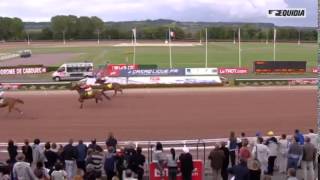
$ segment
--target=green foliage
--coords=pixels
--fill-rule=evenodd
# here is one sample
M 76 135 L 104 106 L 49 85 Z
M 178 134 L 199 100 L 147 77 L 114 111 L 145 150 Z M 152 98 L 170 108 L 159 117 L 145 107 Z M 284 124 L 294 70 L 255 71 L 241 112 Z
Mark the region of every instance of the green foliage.
M 23 30 L 24 28 L 22 20 L 18 18 L 12 18 L 4 17 L 0 17 L 0 40 L 15 40 L 22 39 L 23 37 Z

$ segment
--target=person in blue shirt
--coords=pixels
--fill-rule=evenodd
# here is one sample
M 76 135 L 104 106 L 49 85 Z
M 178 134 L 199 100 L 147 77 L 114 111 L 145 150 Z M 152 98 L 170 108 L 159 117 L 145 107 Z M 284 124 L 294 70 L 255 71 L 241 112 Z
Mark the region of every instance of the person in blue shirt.
M 298 144 L 303 145 L 304 143 L 304 137 L 302 133 L 297 129 L 295 131 L 294 138 L 295 136 L 298 140 Z

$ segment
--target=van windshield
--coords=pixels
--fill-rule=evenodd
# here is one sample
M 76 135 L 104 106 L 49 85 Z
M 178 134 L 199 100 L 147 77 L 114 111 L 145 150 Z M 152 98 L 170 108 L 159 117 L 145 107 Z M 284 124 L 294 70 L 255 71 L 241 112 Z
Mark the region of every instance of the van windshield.
M 64 72 L 65 71 L 65 67 L 61 67 L 56 71 L 60 72 Z

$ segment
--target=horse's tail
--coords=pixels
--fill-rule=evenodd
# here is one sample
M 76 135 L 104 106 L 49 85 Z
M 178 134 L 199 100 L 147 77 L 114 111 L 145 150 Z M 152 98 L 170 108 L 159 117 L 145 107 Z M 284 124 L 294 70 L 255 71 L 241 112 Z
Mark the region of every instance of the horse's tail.
M 24 101 L 20 99 L 18 99 L 17 97 L 16 102 L 23 104 L 24 104 Z

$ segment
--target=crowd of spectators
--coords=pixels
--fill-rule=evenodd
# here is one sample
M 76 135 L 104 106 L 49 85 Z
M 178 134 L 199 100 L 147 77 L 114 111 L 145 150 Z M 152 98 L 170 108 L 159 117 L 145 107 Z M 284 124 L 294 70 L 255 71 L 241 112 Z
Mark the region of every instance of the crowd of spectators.
M 21 149 L 22 153 L 18 153 L 18 149 L 13 140 L 9 140 L 7 149 L 9 157 L 6 163 L 0 164 L 0 179 L 3 180 L 32 180 L 37 179 L 50 180 L 92 180 L 104 177 L 109 180 L 126 180 L 143 179 L 145 172 L 145 163 L 146 159 L 142 152 L 142 148 L 132 144 L 122 147 L 117 150 L 117 139 L 110 133 L 103 148 L 97 144 L 96 140 L 92 140 L 90 144 L 86 145 L 80 139 L 76 144 L 71 138 L 65 146 L 50 142 L 46 142 L 43 147 L 39 139 L 35 139 L 31 146 L 27 139 Z M 261 180 L 272 179 L 275 170 L 289 180 L 298 180 L 296 173 L 299 167 L 302 169 L 302 180 L 315 180 L 317 135 L 310 129 L 308 134 L 303 135 L 299 130 L 295 130 L 294 134 L 289 137 L 283 133 L 280 138 L 274 136 L 273 132 L 269 131 L 266 137 L 262 137 L 262 133 L 257 133 L 255 139 L 247 138 L 245 133 L 241 133 L 239 138 L 235 132 L 231 132 L 228 141 L 224 141 L 214 144 L 214 147 L 207 157 L 210 161 L 210 166 L 212 170 L 212 180 L 219 180 Z M 160 175 L 160 179 L 164 179 L 164 176 L 168 176 L 169 180 L 175 180 L 179 172 L 184 180 L 191 180 L 194 168 L 193 159 L 188 147 L 184 146 L 180 155 L 176 155 L 176 150 L 172 147 L 169 152 L 164 151 L 163 146 L 159 141 L 155 147 L 152 158 Z

